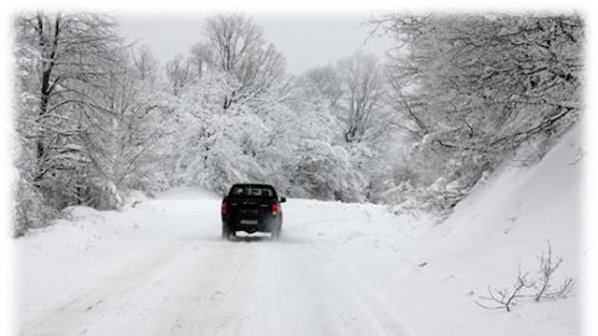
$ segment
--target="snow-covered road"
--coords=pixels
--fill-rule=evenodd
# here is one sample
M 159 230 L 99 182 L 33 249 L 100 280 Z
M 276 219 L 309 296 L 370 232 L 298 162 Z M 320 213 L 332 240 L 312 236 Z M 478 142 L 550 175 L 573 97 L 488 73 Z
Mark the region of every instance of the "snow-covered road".
M 176 195 L 148 202 L 153 211 L 159 214 L 161 224 L 123 234 L 132 237 L 131 246 L 101 241 L 83 249 L 83 256 L 68 267 L 57 258 L 47 262 L 55 262 L 57 268 L 78 268 L 65 277 L 61 269 L 47 275 L 53 276 L 38 293 L 25 293 L 20 316 L 20 333 L 24 335 L 304 335 L 412 335 L 407 328 L 392 311 L 385 300 L 385 294 L 370 284 L 348 263 L 333 252 L 324 240 L 313 239 L 314 226 L 326 227 L 331 222 L 344 221 L 338 212 L 327 215 L 308 201 L 290 201 L 285 209 L 284 236 L 278 241 L 272 241 L 268 235 L 246 235 L 229 242 L 219 239 L 218 199 L 196 199 L 184 193 L 178 200 Z M 153 230 L 150 240 L 134 238 L 135 233 L 146 235 Z M 354 222 L 356 213 L 349 211 L 345 220 Z M 365 217 L 369 210 L 365 208 L 357 210 Z M 98 254 L 110 253 L 110 257 L 102 260 Z M 93 260 L 101 260 L 96 266 Z
M 507 335 L 540 336 L 581 335 L 581 268 L 583 247 L 580 238 L 580 183 L 579 152 L 575 133 L 571 133 L 534 168 L 506 168 L 477 186 L 469 198 L 459 204 L 452 215 L 440 225 L 418 212 L 394 215 L 383 206 L 293 199 L 284 204 L 283 238 L 273 242 L 268 235 L 241 236 L 234 241 L 220 240 L 219 197 L 194 190 L 179 190 L 129 204 L 120 211 L 102 212 L 80 207 L 71 209 L 71 216 L 47 228 L 36 230 L 16 241 L 16 327 L 20 335 L 32 336 L 107 335 L 327 335 L 502 336 Z M 580 280 L 574 294 L 565 299 L 535 302 L 529 297 L 519 298 L 512 312 L 482 309 L 474 303 L 491 288 L 509 288 L 520 268 L 536 276 L 539 254 L 550 240 L 555 255 L 564 256 L 553 283 L 558 284 L 567 276 Z

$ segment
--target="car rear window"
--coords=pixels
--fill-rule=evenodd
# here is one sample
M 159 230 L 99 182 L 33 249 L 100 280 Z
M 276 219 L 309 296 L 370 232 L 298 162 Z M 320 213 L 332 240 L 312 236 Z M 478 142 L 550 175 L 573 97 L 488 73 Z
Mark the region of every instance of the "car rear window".
M 236 196 L 259 197 L 266 197 L 270 198 L 275 197 L 274 191 L 271 187 L 259 186 L 234 186 L 230 192 L 230 196 Z

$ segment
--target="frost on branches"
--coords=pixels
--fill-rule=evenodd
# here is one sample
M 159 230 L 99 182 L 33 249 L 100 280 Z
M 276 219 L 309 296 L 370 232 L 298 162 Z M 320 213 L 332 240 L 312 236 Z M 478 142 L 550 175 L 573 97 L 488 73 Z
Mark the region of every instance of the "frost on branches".
M 583 26 L 578 16 L 448 15 L 402 16 L 390 13 L 372 21 L 378 32 L 394 37 L 397 45 L 382 58 L 361 49 L 337 62 L 292 75 L 286 71 L 284 55 L 268 42 L 261 28 L 249 17 L 236 14 L 215 15 L 207 20 L 195 46 L 161 65 L 146 46 L 125 44 L 112 17 L 100 14 L 39 12 L 20 15 L 15 20 L 15 125 L 18 142 L 15 235 L 19 236 L 57 216 L 60 210 L 71 205 L 85 205 L 100 209 L 118 209 L 130 190 L 141 190 L 149 194 L 176 186 L 197 186 L 224 193 L 233 182 L 269 182 L 287 196 L 332 200 L 389 203 L 444 214 L 468 194 L 471 187 L 508 157 L 515 155 L 527 163 L 540 159 L 560 134 L 578 120 Z
M 395 38 L 397 46 L 390 54 L 388 68 L 393 105 L 400 118 L 408 145 L 401 152 L 405 159 L 399 164 L 402 182 L 407 181 L 420 193 L 440 183 L 443 190 L 449 192 L 449 185 L 465 194 L 485 172 L 490 172 L 508 156 L 526 153 L 521 159 L 532 163 L 542 157 L 557 137 L 578 120 L 580 109 L 580 93 L 582 64 L 583 24 L 579 16 L 555 15 L 444 15 L 406 16 L 389 13 L 372 22 L 377 28 Z M 451 208 L 460 198 L 447 197 L 443 208 Z M 425 174 L 417 173 L 421 166 Z

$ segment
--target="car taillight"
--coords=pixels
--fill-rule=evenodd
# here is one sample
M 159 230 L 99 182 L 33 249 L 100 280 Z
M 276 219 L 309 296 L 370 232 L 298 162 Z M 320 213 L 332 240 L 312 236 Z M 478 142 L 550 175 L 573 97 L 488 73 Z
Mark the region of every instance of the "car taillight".
M 278 205 L 277 203 L 273 203 L 272 206 L 272 215 L 277 215 L 278 211 Z
M 227 209 L 227 203 L 224 201 L 222 201 L 221 208 L 221 213 L 222 215 L 226 215 Z

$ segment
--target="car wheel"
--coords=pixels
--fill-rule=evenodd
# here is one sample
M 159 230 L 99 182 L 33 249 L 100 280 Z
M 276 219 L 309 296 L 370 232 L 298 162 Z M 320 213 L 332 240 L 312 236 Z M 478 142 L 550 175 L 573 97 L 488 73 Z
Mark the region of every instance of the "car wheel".
M 225 240 L 229 240 L 231 234 L 229 229 L 227 225 L 223 224 L 222 227 L 222 239 Z
M 281 230 L 279 227 L 277 228 L 275 228 L 271 233 L 272 239 L 277 240 L 280 238 Z

